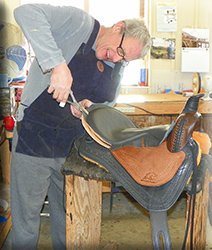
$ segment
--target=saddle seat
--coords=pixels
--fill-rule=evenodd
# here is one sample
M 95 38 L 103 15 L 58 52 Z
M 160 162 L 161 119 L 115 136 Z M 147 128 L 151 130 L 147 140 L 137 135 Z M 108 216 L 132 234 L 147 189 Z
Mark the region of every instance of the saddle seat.
M 85 127 L 87 132 L 101 145 L 112 150 L 123 147 L 127 146 L 142 147 L 157 147 L 165 136 L 171 125 L 154 126 L 146 128 L 139 128 L 130 118 L 126 116 L 118 110 L 104 105 L 93 105 L 88 109 L 89 115 L 85 117 L 85 115 L 82 119 L 83 126 Z

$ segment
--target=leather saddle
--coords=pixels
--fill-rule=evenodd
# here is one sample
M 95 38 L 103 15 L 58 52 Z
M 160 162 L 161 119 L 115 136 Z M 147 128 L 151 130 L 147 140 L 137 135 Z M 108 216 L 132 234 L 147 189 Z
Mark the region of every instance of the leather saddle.
M 152 232 L 153 244 L 155 249 L 160 249 L 159 233 L 163 234 L 165 249 L 171 249 L 171 244 L 169 234 L 166 211 L 173 206 L 184 189 L 193 170 L 196 165 L 199 151 L 199 147 L 197 143 L 192 137 L 192 132 L 200 130 L 201 116 L 197 111 L 199 101 L 203 94 L 199 94 L 188 99 L 183 110 L 179 115 L 174 123 L 170 125 L 164 125 L 141 129 L 131 120 L 119 110 L 103 105 L 93 105 L 88 109 L 88 114 L 83 114 L 82 123 L 87 133 L 76 139 L 75 143 L 75 147 L 80 155 L 87 160 L 92 162 L 105 169 L 112 175 L 139 204 L 150 211 L 150 216 L 152 228 Z

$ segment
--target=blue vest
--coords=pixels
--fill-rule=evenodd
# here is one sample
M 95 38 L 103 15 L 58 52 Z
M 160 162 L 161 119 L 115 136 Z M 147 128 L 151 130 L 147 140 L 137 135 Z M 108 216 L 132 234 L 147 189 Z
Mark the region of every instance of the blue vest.
M 61 157 L 66 157 L 72 147 L 75 137 L 85 132 L 79 119 L 75 118 L 70 111 L 70 106 L 66 105 L 64 108 L 60 108 L 58 104 L 46 90 L 41 93 L 41 94 L 30 106 L 25 109 L 24 113 L 24 117 L 20 124 L 18 142 L 16 148 L 16 152 L 26 154 L 32 156 L 52 158 Z M 94 29 L 87 43 L 81 45 L 79 49 L 68 65 L 72 73 L 74 81 L 73 80 L 72 90 L 77 100 L 80 101 L 84 99 L 88 99 L 95 103 L 102 103 L 106 101 L 110 102 L 114 100 L 116 89 L 120 81 L 120 76 L 119 72 L 122 64 L 118 63 L 112 68 L 95 57 L 95 52 L 92 48 L 100 27 L 99 23 L 95 21 Z

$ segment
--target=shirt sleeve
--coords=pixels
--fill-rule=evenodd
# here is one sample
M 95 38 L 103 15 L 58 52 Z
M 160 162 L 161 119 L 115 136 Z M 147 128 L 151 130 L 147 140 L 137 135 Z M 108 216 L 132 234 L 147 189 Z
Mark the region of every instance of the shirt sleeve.
M 70 45 L 71 38 L 75 37 L 79 37 L 83 40 L 89 33 L 89 29 L 86 29 L 86 22 L 90 23 L 93 21 L 89 19 L 89 15 L 84 11 L 80 9 L 71 6 L 61 7 L 42 4 L 27 4 L 19 7 L 14 10 L 14 16 L 17 22 L 24 34 L 26 38 L 30 43 L 35 53 L 38 62 L 43 72 L 47 72 L 52 68 L 66 61 L 63 51 L 67 51 L 66 45 L 74 51 L 78 51 L 77 50 L 80 45 L 80 41 L 79 41 L 71 46 Z

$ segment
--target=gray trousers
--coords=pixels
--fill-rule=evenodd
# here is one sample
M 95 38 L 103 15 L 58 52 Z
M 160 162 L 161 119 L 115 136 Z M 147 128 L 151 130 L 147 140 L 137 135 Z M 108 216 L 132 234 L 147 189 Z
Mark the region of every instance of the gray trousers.
M 50 215 L 50 221 L 51 233 L 53 248 L 56 250 L 60 250 L 65 249 L 66 232 L 65 221 L 65 204 L 64 181 L 64 177 L 60 171 L 61 167 L 65 160 L 64 158 L 55 158 L 57 159 L 32 157 L 27 155 L 16 153 L 15 148 L 18 136 L 15 130 L 13 140 L 13 145 L 11 167 L 11 203 L 12 225 L 12 234 L 13 250 L 32 250 L 37 249 L 37 243 L 39 234 L 40 218 L 40 212 L 44 202 L 46 195 L 48 195 Z

